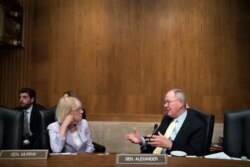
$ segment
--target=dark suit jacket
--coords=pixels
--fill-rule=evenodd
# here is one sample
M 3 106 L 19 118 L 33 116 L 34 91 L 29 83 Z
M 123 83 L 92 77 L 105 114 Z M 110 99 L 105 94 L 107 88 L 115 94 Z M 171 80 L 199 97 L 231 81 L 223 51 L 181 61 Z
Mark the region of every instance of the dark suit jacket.
M 205 124 L 197 117 L 189 112 L 189 109 L 187 109 L 187 116 L 174 141 L 171 150 L 167 150 L 167 153 L 169 153 L 173 150 L 178 150 L 186 152 L 189 155 L 202 155 L 202 147 L 204 142 L 205 130 Z M 159 130 L 161 134 L 165 134 L 166 130 L 170 123 L 171 123 L 172 119 L 167 116 L 164 116 L 158 129 L 158 130 L 154 133 L 158 135 Z M 142 150 L 141 149 L 142 153 L 152 153 L 154 150 L 156 148 L 149 145 L 147 145 L 146 149 Z
M 29 140 L 31 144 L 30 143 L 30 147 L 35 149 L 39 149 L 40 145 L 40 140 L 39 138 L 41 133 L 40 126 L 41 125 L 39 115 L 39 111 L 41 110 L 45 110 L 46 108 L 40 105 L 35 103 L 34 105 L 33 103 L 33 107 L 31 112 L 30 121 L 30 129 L 33 135 L 28 138 L 28 140 Z M 20 107 L 17 107 L 14 109 L 22 111 L 24 110 Z

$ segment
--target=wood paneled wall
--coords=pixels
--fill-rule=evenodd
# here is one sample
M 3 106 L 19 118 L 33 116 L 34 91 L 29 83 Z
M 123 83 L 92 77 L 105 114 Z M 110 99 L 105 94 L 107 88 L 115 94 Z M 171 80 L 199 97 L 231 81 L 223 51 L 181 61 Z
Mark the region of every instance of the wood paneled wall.
M 24 25 L 25 29 L 24 38 L 24 43 L 25 49 L 21 48 L 5 48 L 1 47 L 0 50 L 0 82 L 1 80 L 0 87 L 0 105 L 3 106 L 9 107 L 13 107 L 18 105 L 18 100 L 19 96 L 18 92 L 21 87 L 24 86 L 30 86 L 30 63 L 31 65 L 30 59 L 29 30 L 30 29 L 29 22 L 30 9 L 29 2 L 25 0 L 21 0 L 18 2 L 20 2 L 25 10 L 24 13 Z
M 216 122 L 223 122 L 223 112 L 243 108 L 250 106 L 250 77 L 249 73 L 250 51 L 250 2 L 242 0 L 208 0 L 204 1 L 192 0 L 61 0 L 45 0 L 41 1 L 33 0 L 22 1 L 26 3 L 28 41 L 24 50 L 1 50 L 1 90 L 0 103 L 11 107 L 17 103 L 18 89 L 23 86 L 31 86 L 37 90 L 38 97 L 37 101 L 49 107 L 55 105 L 63 92 L 69 89 L 76 91 L 87 111 L 88 120 L 116 121 L 159 121 L 163 112 L 162 104 L 165 92 L 172 88 L 182 88 L 188 96 L 189 105 L 216 115 Z

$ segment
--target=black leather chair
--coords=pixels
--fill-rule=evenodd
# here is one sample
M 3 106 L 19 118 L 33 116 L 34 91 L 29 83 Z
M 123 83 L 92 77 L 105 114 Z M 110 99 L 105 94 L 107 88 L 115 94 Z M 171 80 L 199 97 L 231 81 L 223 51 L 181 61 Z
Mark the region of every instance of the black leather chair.
M 236 157 L 247 156 L 249 160 L 250 156 L 250 108 L 247 109 L 244 109 L 236 111 L 226 112 L 224 114 L 224 142 L 223 140 L 224 146 L 224 152 L 228 155 L 232 157 Z
M 4 107 L 0 107 L 0 149 L 21 149 L 22 147 L 23 126 L 23 112 L 19 112 L 15 110 L 6 108 Z
M 200 118 L 205 124 L 206 128 L 205 131 L 205 135 L 204 144 L 202 150 L 203 148 L 203 155 L 206 155 L 210 153 L 210 150 L 213 133 L 214 127 L 215 116 L 212 114 L 201 111 L 199 109 L 193 108 L 189 108 L 188 111 L 193 114 Z
M 56 121 L 55 114 L 56 110 L 56 106 L 47 110 L 43 110 L 39 112 L 41 120 L 41 131 L 42 133 L 40 137 L 41 147 L 43 149 L 49 149 L 50 152 L 52 152 L 51 148 L 50 147 L 49 135 L 48 134 L 47 126 L 51 123 Z M 106 147 L 97 143 L 93 142 L 94 147 L 95 149 L 94 153 L 100 152 L 104 153 L 106 151 Z

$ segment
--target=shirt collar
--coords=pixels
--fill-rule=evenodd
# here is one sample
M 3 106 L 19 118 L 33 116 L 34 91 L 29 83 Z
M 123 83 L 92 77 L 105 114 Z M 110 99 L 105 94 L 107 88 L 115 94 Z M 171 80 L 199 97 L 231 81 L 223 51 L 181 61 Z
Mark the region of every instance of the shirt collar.
M 185 110 L 182 114 L 177 117 L 176 120 L 178 122 L 184 122 L 185 119 L 187 115 L 187 110 Z
M 80 128 L 82 125 L 82 120 L 80 121 L 76 124 L 77 128 Z
M 32 104 L 27 110 L 24 111 L 28 111 L 26 112 L 31 113 L 33 106 Z

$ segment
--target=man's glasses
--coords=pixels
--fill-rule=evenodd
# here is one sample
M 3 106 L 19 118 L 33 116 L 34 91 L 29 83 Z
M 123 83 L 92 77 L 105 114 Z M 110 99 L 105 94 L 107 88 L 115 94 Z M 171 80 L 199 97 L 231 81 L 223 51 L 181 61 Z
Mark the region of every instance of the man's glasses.
M 164 101 L 163 105 L 168 104 L 170 104 L 172 102 L 180 100 L 181 99 L 176 99 L 174 100 L 168 100 Z

